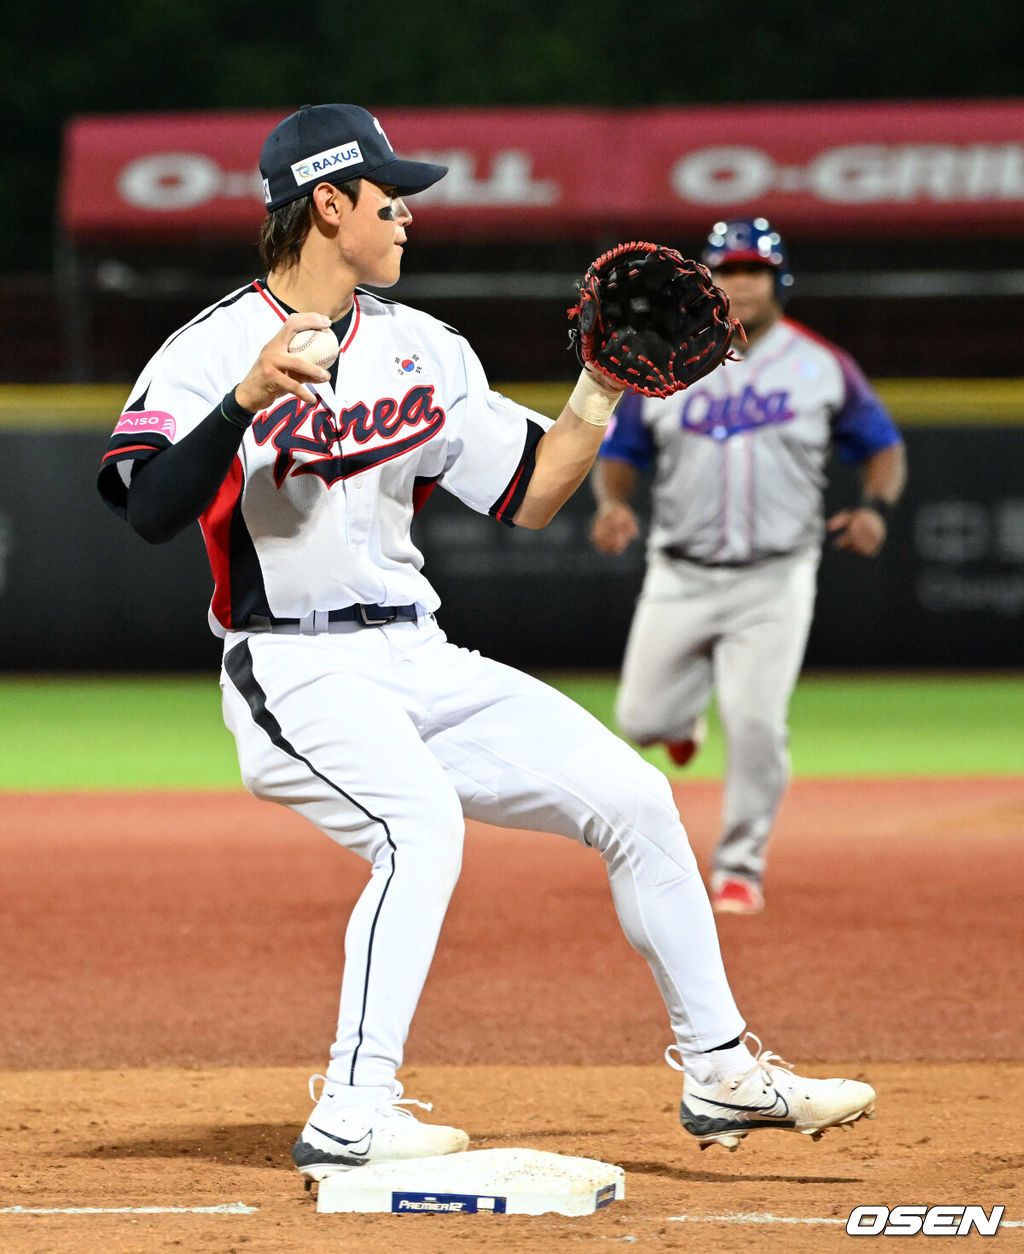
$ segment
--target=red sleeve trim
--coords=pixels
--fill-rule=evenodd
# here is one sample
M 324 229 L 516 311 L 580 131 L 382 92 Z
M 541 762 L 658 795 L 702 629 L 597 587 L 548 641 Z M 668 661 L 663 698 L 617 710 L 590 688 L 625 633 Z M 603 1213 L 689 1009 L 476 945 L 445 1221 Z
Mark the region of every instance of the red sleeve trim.
M 161 446 L 150 444 L 138 444 L 134 445 L 122 445 L 112 449 L 105 453 L 101 459 L 101 463 L 113 458 L 118 459 L 126 454 L 131 454 L 142 451 L 149 452 L 156 452 L 161 451 Z
M 225 630 L 233 630 L 231 590 L 231 529 L 232 521 L 242 493 L 244 478 L 240 460 L 236 456 L 215 498 L 199 518 L 207 549 L 214 585 L 211 609 L 215 618 Z
M 524 451 L 514 475 L 508 486 L 489 511 L 490 515 L 507 526 L 515 526 L 513 519 L 526 494 L 535 466 L 535 455 L 537 446 L 544 433 L 544 429 L 531 420 L 527 420 L 527 430 Z

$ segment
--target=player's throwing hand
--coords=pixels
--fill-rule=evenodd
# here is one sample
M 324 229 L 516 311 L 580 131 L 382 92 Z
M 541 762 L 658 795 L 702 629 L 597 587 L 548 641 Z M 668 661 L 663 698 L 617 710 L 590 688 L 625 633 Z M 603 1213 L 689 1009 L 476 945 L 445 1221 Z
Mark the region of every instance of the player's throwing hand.
M 245 409 L 254 413 L 266 408 L 280 396 L 289 393 L 308 403 L 316 403 L 316 398 L 304 383 L 327 382 L 330 376 L 328 371 L 288 351 L 288 346 L 294 336 L 301 331 L 328 329 L 332 324 L 327 316 L 315 313 L 290 314 L 278 332 L 265 346 L 247 375 L 235 389 L 236 401 Z

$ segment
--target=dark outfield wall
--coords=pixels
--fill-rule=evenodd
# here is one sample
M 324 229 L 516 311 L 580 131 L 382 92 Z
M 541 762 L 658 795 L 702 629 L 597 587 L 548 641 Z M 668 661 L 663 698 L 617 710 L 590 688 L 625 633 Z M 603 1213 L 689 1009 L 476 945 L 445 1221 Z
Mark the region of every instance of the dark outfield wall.
M 1024 666 L 1024 428 L 971 426 L 907 429 L 911 480 L 884 554 L 873 562 L 830 551 L 823 560 L 817 613 L 807 664 L 826 667 L 1003 667 Z M 150 549 L 104 507 L 95 490 L 95 468 L 106 438 L 96 431 L 37 434 L 0 432 L 3 484 L 0 494 L 0 665 L 7 671 L 197 669 L 217 666 L 220 649 L 205 624 L 211 586 L 198 526 L 167 546 Z M 585 487 L 544 532 L 513 532 L 469 511 L 438 489 L 415 525 L 430 575 L 445 601 L 439 618 L 452 639 L 528 669 L 617 667 L 642 572 L 640 547 L 617 560 L 594 553 L 585 536 L 592 507 Z M 829 502 L 837 507 L 857 498 L 856 483 L 837 468 Z

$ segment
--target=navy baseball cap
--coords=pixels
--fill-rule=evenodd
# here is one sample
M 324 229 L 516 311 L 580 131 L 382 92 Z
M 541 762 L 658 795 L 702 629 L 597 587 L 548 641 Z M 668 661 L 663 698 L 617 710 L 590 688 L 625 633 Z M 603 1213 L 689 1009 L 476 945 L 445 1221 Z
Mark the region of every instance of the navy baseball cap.
M 378 120 L 364 108 L 347 104 L 304 105 L 275 127 L 263 145 L 260 160 L 265 202 L 270 212 L 310 193 L 319 181 L 339 184 L 359 177 L 395 187 L 400 195 L 413 194 L 433 185 L 448 172 L 448 166 L 398 159 Z

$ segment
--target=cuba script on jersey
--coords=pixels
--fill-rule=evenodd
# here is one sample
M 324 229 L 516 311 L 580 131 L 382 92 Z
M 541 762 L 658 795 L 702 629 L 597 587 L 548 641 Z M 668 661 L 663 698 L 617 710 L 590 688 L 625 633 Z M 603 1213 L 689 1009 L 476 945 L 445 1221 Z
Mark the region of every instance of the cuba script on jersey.
M 856 464 L 898 439 L 898 433 L 866 378 L 849 355 L 792 320 L 784 318 L 738 356 L 676 396 L 663 399 L 627 394 L 619 405 L 601 451 L 645 471 L 658 464 L 650 545 L 696 562 L 744 565 L 774 556 L 819 548 L 824 535 L 823 489 L 826 483 L 826 465 L 833 449 L 843 461 Z
M 681 425 L 686 430 L 709 435 L 717 439 L 725 439 L 740 432 L 790 421 L 796 417 L 797 410 L 790 402 L 789 392 L 782 389 L 761 393 L 748 384 L 735 395 L 716 396 L 703 392 L 693 392 L 686 395 L 681 412 Z

